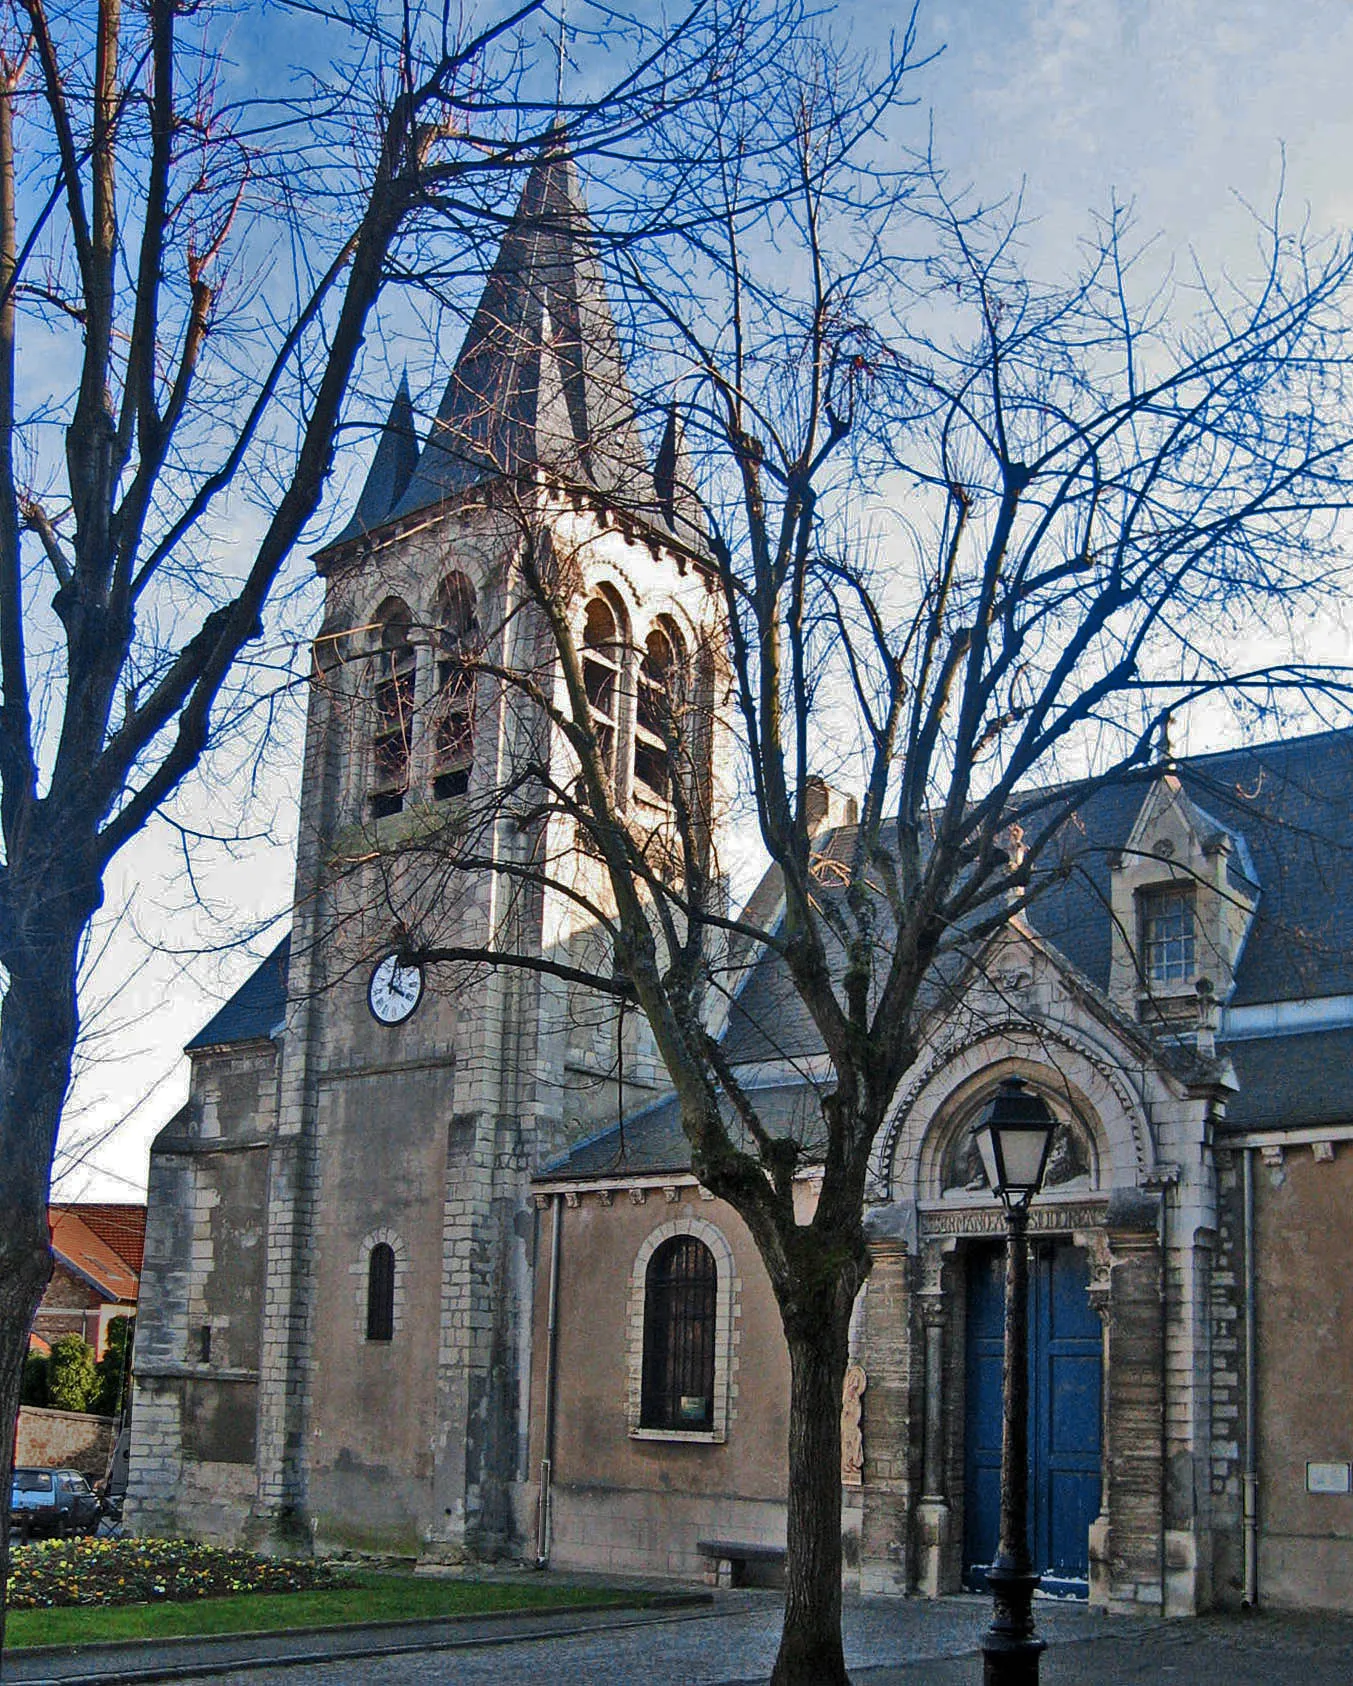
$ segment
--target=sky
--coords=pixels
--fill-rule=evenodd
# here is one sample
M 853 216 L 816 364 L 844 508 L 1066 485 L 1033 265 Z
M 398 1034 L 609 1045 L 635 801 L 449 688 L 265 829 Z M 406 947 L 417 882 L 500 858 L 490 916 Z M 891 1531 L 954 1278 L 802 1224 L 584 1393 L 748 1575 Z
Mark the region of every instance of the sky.
M 1353 218 L 1353 7 L 1343 0 L 935 0 L 919 12 L 919 44 L 940 56 L 915 79 L 917 137 L 932 123 L 936 150 L 955 182 L 969 183 L 986 199 L 1023 194 L 1033 266 L 1048 279 L 1071 270 L 1092 214 L 1116 199 L 1135 205 L 1139 234 L 1158 236 L 1157 256 L 1183 267 L 1193 251 L 1210 267 L 1253 268 L 1256 241 L 1248 205 L 1268 209 L 1281 182 L 1291 217 L 1308 216 L 1313 230 L 1345 232 Z M 259 792 L 249 822 L 256 832 L 230 855 L 217 850 L 199 865 L 200 900 L 184 888 L 182 842 L 167 826 L 157 826 L 116 864 L 107 902 L 117 918 L 86 998 L 96 1009 L 70 1105 L 59 1187 L 64 1198 L 133 1199 L 145 1190 L 149 1141 L 187 1098 L 187 1064 L 179 1050 L 286 929 L 257 930 L 288 904 L 300 747 L 300 711 L 292 705 L 261 761 L 234 770 Z M 835 27 L 863 49 L 877 36 L 879 0 L 856 0 L 835 9 Z M 233 800 L 228 779 L 194 797 L 224 818 Z M 1342 630 L 1331 630 L 1336 652 L 1348 657 Z M 1190 740 L 1181 747 L 1197 752 L 1215 745 Z

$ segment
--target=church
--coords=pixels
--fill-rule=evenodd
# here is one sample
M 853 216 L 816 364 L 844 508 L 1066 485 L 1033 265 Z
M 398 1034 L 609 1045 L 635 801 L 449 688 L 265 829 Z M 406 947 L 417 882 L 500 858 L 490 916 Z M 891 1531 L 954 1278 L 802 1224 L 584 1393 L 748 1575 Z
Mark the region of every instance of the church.
M 153 1145 L 126 1518 L 134 1529 L 296 1550 L 348 1550 L 662 1574 L 755 1573 L 784 1545 L 788 1365 L 769 1282 L 739 1217 L 700 1186 L 647 1024 L 578 980 L 606 962 L 584 913 L 602 879 L 571 823 L 548 818 L 549 882 L 530 872 L 518 825 L 475 799 L 517 765 L 570 776 L 545 711 L 481 680 L 488 671 L 553 675 L 548 643 L 520 588 L 525 545 L 566 574 L 591 711 L 629 821 L 660 836 L 668 792 L 651 697 L 678 671 L 711 725 L 693 748 L 710 815 L 719 816 L 729 759 L 719 737 L 722 613 L 674 413 L 648 459 L 572 165 L 548 156 L 531 170 L 427 437 L 420 440 L 407 387 L 396 395 L 351 522 L 315 559 L 327 589 L 308 715 L 290 935 L 190 1043 L 190 1098 Z M 1184 1614 L 1244 1602 L 1347 1609 L 1353 1599 L 1353 1083 L 1353 899 L 1348 893 L 1353 733 L 1335 732 L 1185 760 L 1088 796 L 1065 838 L 1075 862 L 942 993 L 874 1156 L 869 1219 L 872 1271 L 857 1304 L 842 1421 L 847 1574 L 861 1590 L 935 1595 L 981 1584 L 995 1544 L 1000 1435 L 1001 1213 L 971 1146 L 971 1125 L 1007 1076 L 1042 1094 L 1059 1122 L 1045 1186 L 1033 1208 L 1030 1485 L 1034 1555 L 1047 1589 L 1110 1609 Z M 782 968 L 771 953 L 728 959 L 732 1001 L 716 1030 L 729 1064 L 769 1118 L 812 1109 L 826 1061 Z M 570 956 L 572 967 L 470 969 L 452 990 L 400 956 L 416 946 Z M 821 784 L 815 844 L 824 863 L 849 845 L 853 802 Z M 759 918 L 774 927 L 777 890 L 770 876 L 752 894 Z M 451 865 L 428 842 L 448 826 L 462 839 Z

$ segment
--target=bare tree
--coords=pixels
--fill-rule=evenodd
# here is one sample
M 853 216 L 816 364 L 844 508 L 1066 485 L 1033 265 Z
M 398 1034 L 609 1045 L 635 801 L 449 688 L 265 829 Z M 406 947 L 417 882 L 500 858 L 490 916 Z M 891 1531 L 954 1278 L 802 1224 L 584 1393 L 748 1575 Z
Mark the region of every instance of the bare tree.
M 440 279 L 452 288 L 501 226 L 517 175 L 544 145 L 619 155 L 657 119 L 720 80 L 727 58 L 700 6 L 662 33 L 597 8 L 573 20 L 599 50 L 615 45 L 618 79 L 573 105 L 560 105 L 546 66 L 541 99 L 532 94 L 544 13 L 530 0 L 473 29 L 444 7 L 271 7 L 268 28 L 305 24 L 307 58 L 337 67 L 324 77 L 281 82 L 269 97 L 234 98 L 225 34 L 237 11 L 154 0 L 133 8 L 11 0 L 0 19 L 0 962 L 7 980 L 0 1019 L 0 1487 L 7 1491 L 26 1335 L 51 1270 L 46 1217 L 50 1169 L 80 1023 L 75 973 L 81 940 L 102 902 L 107 868 L 200 763 L 236 661 L 260 634 L 270 593 L 319 504 L 373 311 L 389 281 L 421 275 L 435 226 Z M 222 545 L 225 500 L 255 494 L 257 537 Z
M 1289 695 L 1343 707 L 1344 677 L 1298 657 L 1300 621 L 1345 588 L 1351 253 L 1262 224 L 1254 283 L 1153 280 L 1118 211 L 1095 226 L 1076 280 L 1048 288 L 1022 273 L 1017 214 L 965 208 L 923 157 L 896 173 L 878 163 L 900 107 L 907 51 L 872 78 L 807 48 L 773 108 L 699 110 L 707 215 L 696 234 L 624 265 L 660 387 L 678 382 L 690 454 L 667 419 L 664 532 L 684 509 L 687 552 L 722 604 L 718 628 L 682 672 L 651 649 L 625 650 L 585 621 L 592 538 L 561 538 L 560 506 L 595 499 L 552 463 L 497 507 L 516 526 L 512 613 L 534 617 L 514 666 L 494 626 L 455 660 L 523 723 L 500 779 L 469 786 L 448 825 L 425 814 L 387 857 L 374 830 L 355 845 L 349 865 L 368 893 L 373 871 L 412 960 L 528 969 L 643 1010 L 679 1103 L 695 1172 L 751 1229 L 778 1302 L 791 1362 L 787 1598 L 775 1686 L 842 1683 L 839 1414 L 851 1311 L 870 1266 L 863 1215 L 871 1153 L 919 1042 L 936 972 L 969 964 L 1053 875 L 1076 870 L 1074 812 L 1103 783 L 1159 762 L 1169 716 L 1216 695 L 1261 718 Z M 730 995 L 758 955 L 774 955 L 814 1026 L 830 1067 L 805 1124 L 764 1117 L 717 1034 Z M 588 938 L 568 951 L 515 950 L 508 918 L 491 934 L 458 928 L 454 886 L 498 872 L 522 899 L 557 893 L 577 909 Z M 783 891 L 782 917 L 727 907 L 712 743 L 734 757 L 748 813 Z M 653 802 L 637 803 L 615 756 L 618 713 L 601 657 L 629 687 Z M 821 840 L 821 772 L 859 792 L 858 821 Z M 1293 652 L 1241 672 L 1231 654 L 1242 631 L 1259 625 Z M 811 1167 L 819 1193 L 806 1215 L 795 1182 Z M 653 531 L 653 508 L 634 506 L 635 531 Z M 518 843 L 505 852 L 493 831 L 510 819 Z M 891 506 L 891 537 L 867 516 Z M 762 145 L 769 124 L 788 148 Z

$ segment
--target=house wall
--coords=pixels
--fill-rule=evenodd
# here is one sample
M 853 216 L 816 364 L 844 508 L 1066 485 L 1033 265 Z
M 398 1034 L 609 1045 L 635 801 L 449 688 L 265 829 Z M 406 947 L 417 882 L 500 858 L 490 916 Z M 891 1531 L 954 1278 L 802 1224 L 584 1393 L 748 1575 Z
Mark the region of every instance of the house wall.
M 772 1291 L 750 1235 L 733 1210 L 689 1183 L 579 1194 L 539 1212 L 531 1407 L 531 1473 L 538 1478 L 544 1443 L 546 1335 L 552 1217 L 562 1211 L 551 1563 L 558 1567 L 696 1576 L 708 1565 L 696 1548 L 701 1537 L 782 1544 L 784 1539 L 789 1379 L 788 1356 Z M 645 1242 L 670 1225 L 712 1225 L 731 1249 L 734 1267 L 728 1349 L 726 1438 L 721 1442 L 686 1442 L 632 1434 L 635 1326 L 634 1267 Z M 534 1479 L 523 1496 L 525 1511 L 537 1493 Z
M 1342 1265 L 1348 1256 L 1349 1214 L 1353 1209 L 1353 1143 L 1329 1142 L 1264 1150 L 1255 1164 L 1259 1517 L 1259 1598 L 1262 1605 L 1353 1610 L 1353 1493 L 1308 1493 L 1307 1462 L 1353 1464 L 1353 1274 Z

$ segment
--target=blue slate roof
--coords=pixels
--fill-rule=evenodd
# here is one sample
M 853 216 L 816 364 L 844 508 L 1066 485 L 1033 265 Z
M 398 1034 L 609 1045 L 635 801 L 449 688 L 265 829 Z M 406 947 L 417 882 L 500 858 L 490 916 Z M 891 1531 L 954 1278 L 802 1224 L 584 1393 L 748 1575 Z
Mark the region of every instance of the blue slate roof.
M 1353 730 L 1326 733 L 1181 760 L 1175 770 L 1188 797 L 1233 840 L 1232 870 L 1260 888 L 1259 907 L 1237 970 L 1232 1006 L 1353 993 Z M 1108 987 L 1111 931 L 1107 910 L 1113 858 L 1126 844 L 1156 773 L 1140 773 L 1090 794 L 1048 848 L 1040 893 L 1028 921 L 1099 990 Z M 1242 1089 L 1228 1106 L 1227 1130 L 1305 1128 L 1353 1118 L 1353 1029 L 1247 1039 L 1222 1046 L 1233 1059 Z M 750 969 L 731 1009 L 723 1044 L 734 1064 L 807 1061 L 823 1050 L 815 1025 L 779 959 L 766 953 Z M 627 1169 L 637 1172 L 688 1168 L 690 1157 L 673 1098 L 666 1098 L 626 1123 Z M 616 1129 L 570 1153 L 549 1171 L 556 1176 L 590 1176 L 617 1154 Z M 955 954 L 928 984 L 929 1006 L 942 1006 L 944 993 L 958 982 L 963 959 Z M 812 1099 L 805 1085 L 792 1103 L 788 1091 L 761 1091 L 776 1118 Z M 846 829 L 832 839 L 831 848 L 848 851 L 852 834 Z
M 381 433 L 368 474 L 351 519 L 331 544 L 339 545 L 372 532 L 384 523 L 407 489 L 418 461 L 419 447 L 416 422 L 406 373 L 402 378 Z
M 269 1038 L 285 1018 L 290 938 L 288 934 L 200 1031 L 184 1046 L 187 1053 L 214 1047 Z

